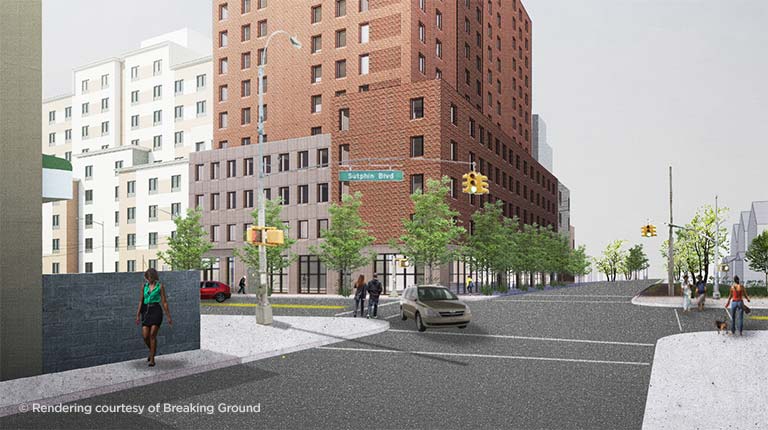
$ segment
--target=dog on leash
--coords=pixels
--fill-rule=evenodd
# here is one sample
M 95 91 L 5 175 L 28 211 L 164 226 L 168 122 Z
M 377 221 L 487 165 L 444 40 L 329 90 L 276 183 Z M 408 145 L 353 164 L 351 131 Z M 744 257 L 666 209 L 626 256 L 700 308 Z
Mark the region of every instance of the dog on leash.
M 728 325 L 726 321 L 715 320 L 715 324 L 719 335 L 721 331 L 727 334 L 728 330 Z

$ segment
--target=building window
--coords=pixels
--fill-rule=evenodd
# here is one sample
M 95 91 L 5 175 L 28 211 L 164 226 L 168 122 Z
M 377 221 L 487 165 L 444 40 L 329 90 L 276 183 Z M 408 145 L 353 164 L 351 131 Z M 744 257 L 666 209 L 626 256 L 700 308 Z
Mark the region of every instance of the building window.
M 218 128 L 222 129 L 227 127 L 228 123 L 228 113 L 226 112 L 221 112 L 220 111 L 219 116 Z
M 322 18 L 322 9 L 321 5 L 316 5 L 318 6 L 313 6 L 311 9 L 311 23 L 313 24 L 321 22 Z
M 261 38 L 266 36 L 268 31 L 267 22 L 267 20 L 262 20 L 257 23 L 257 29 L 258 29 L 257 33 L 257 37 Z
M 320 113 L 322 110 L 322 95 L 313 95 L 311 98 L 311 113 Z
M 321 183 L 317 185 L 317 202 L 321 203 L 330 201 L 329 200 L 329 188 L 328 183 Z
M 449 186 L 450 192 L 450 197 L 454 198 L 455 199 L 457 198 L 458 194 L 457 180 L 455 178 L 451 177 Z
M 418 55 L 418 68 L 420 73 L 425 74 L 426 64 L 426 60 L 424 56 L 420 53 Z
M 411 194 L 418 192 L 423 192 L 424 178 L 423 174 L 417 174 L 411 175 L 410 186 L 410 190 Z
M 206 74 L 196 75 L 196 89 L 199 91 L 204 88 L 205 88 L 206 84 Z
M 56 262 L 55 262 L 53 263 L 52 264 L 52 274 L 59 274 L 60 272 L 60 263 Z
M 157 76 L 158 75 L 162 73 L 162 60 L 155 60 L 153 63 L 153 75 Z
M 423 118 L 424 116 L 424 98 L 415 98 L 410 100 L 410 116 L 411 120 Z
M 241 69 L 246 70 L 244 69 L 249 69 L 251 66 L 251 54 L 250 52 L 246 52 L 241 54 Z
M 314 126 L 316 127 L 311 127 L 310 134 L 312 136 L 318 135 L 322 134 L 322 127 L 320 126 Z
M 453 161 L 457 161 L 458 159 L 458 146 L 456 142 L 452 140 L 450 142 L 450 160 Z
M 316 35 L 311 37 L 311 53 L 314 54 L 320 52 L 322 49 L 322 36 L 320 35 Z
M 278 155 L 278 171 L 281 172 L 285 172 L 289 170 L 290 170 L 290 163 L 289 154 L 287 153 L 282 153 Z
M 442 14 L 440 10 L 436 10 L 436 15 L 435 13 L 436 19 L 436 28 L 440 30 L 442 30 Z
M 251 123 L 251 109 L 249 108 L 243 108 L 241 111 L 241 125 L 246 125 Z
M 81 127 L 81 135 L 83 139 L 87 139 L 89 136 L 89 126 L 86 125 Z
M 307 239 L 308 237 L 308 220 L 299 220 L 298 223 L 298 227 L 297 238 L 300 239 Z
M 157 193 L 158 189 L 158 178 L 150 178 L 148 181 L 148 189 L 150 194 Z
M 346 15 L 346 0 L 335 0 L 335 16 L 337 17 L 341 17 Z
M 136 208 L 134 207 L 131 207 L 127 208 L 127 222 L 130 224 L 135 223 L 136 213 Z
M 475 122 L 474 120 L 470 118 L 469 121 L 469 135 L 474 138 L 476 135 Z
M 85 166 L 85 178 L 88 179 L 92 178 L 93 176 L 93 166 L 91 165 L 87 165 L 89 166 Z
M 184 80 L 182 79 L 180 80 L 176 80 L 174 83 L 174 94 L 177 95 L 183 94 L 183 86 Z
M 318 166 L 323 167 L 327 167 L 329 163 L 329 152 L 327 148 L 322 148 L 317 150 L 317 154 Z
M 153 137 L 153 150 L 158 150 L 162 149 L 162 135 L 157 135 Z
M 320 83 L 322 80 L 322 65 L 315 65 L 311 66 L 311 83 L 316 84 L 316 83 Z
M 139 66 L 132 66 L 130 70 L 130 74 L 131 80 L 137 80 L 139 75 Z
M 368 23 L 364 23 L 359 26 L 359 43 L 361 44 L 365 44 L 369 42 L 370 30 L 370 26 Z
M 363 12 L 368 11 L 369 7 L 369 0 L 359 0 L 359 12 Z
M 438 58 L 442 58 L 442 44 L 440 40 L 438 38 L 436 41 L 436 55 Z
M 317 238 L 321 238 L 323 233 L 324 232 L 328 230 L 328 219 L 318 219 L 317 222 Z
M 172 203 L 171 206 L 171 215 L 172 217 L 176 217 L 180 216 L 181 212 L 181 203 Z
M 183 110 L 184 106 L 182 105 L 178 105 L 180 106 L 175 106 L 174 111 L 174 119 L 177 120 L 182 120 L 183 118 Z
M 149 221 L 156 221 L 157 219 L 157 211 L 158 209 L 157 205 L 150 205 L 148 208 L 148 215 Z
M 230 177 L 235 177 L 236 175 L 236 160 L 228 160 L 227 163 L 227 169 L 226 171 L 228 179 Z
M 244 208 L 250 208 L 254 207 L 254 191 L 252 190 L 245 190 L 243 193 L 243 202 Z
M 210 168 L 210 180 L 219 179 L 220 175 L 220 163 L 218 162 L 212 162 Z
M 309 167 L 309 152 L 307 151 L 301 151 L 297 153 L 298 157 L 298 168 L 300 169 L 304 169 Z
M 335 48 L 342 48 L 346 46 L 346 29 L 340 29 L 342 30 L 337 30 L 335 34 Z
M 155 125 L 156 126 L 161 124 L 162 122 L 162 110 L 157 110 L 153 112 L 153 125 Z
M 309 203 L 309 186 L 307 185 L 300 185 L 297 187 L 298 195 L 298 199 L 297 204 L 305 204 Z
M 246 176 L 250 176 L 254 175 L 254 159 L 252 158 L 245 158 L 243 161 L 243 174 Z
M 251 92 L 251 81 L 249 80 L 243 80 L 245 81 L 241 81 L 241 97 L 246 97 L 250 96 Z
M 226 204 L 227 204 L 226 208 L 229 209 L 236 209 L 236 192 L 232 191 L 231 192 L 227 192 L 227 200 Z
M 70 142 L 72 138 L 72 130 L 70 129 L 66 129 L 65 132 L 65 142 Z M 55 138 L 54 136 L 54 140 L 55 142 Z
M 349 108 L 343 108 L 339 110 L 339 130 L 342 131 L 347 131 L 349 130 L 350 122 L 350 115 Z
M 264 174 L 270 174 L 272 170 L 271 159 L 271 155 L 267 155 L 262 157 L 262 169 Z
M 229 15 L 228 12 L 228 3 L 227 5 L 226 3 L 219 6 L 219 20 L 221 21 L 227 19 Z
M 241 41 L 246 42 L 244 41 L 249 41 L 251 37 L 251 29 L 250 25 L 246 24 L 246 25 L 241 26 Z
M 85 204 L 92 204 L 93 200 L 93 190 L 85 190 Z M 86 220 L 87 218 L 89 216 L 86 216 Z
M 218 193 L 212 193 L 210 196 L 210 210 L 216 210 L 220 209 L 220 194 Z
M 211 228 L 211 233 L 210 238 L 211 236 L 211 242 L 218 242 L 219 240 L 219 225 L 212 225 Z
M 425 43 L 426 37 L 426 30 L 424 25 L 422 22 L 418 22 L 418 37 L 420 42 Z
M 241 13 L 244 14 L 245 14 L 251 11 L 251 0 L 241 0 Z
M 369 54 L 364 54 L 359 56 L 359 74 L 361 75 L 365 75 L 369 74 Z
M 412 136 L 410 139 L 410 157 L 420 157 L 424 156 L 424 136 Z
M 228 46 L 228 32 L 226 31 L 221 31 L 219 34 L 219 48 L 223 48 Z
M 289 187 L 280 187 L 279 190 L 280 205 L 289 205 L 290 203 L 290 198 Z
M 228 73 L 228 58 L 224 57 L 226 58 L 223 58 L 219 59 L 219 74 L 224 74 Z
M 346 60 L 339 60 L 335 62 L 335 77 L 336 79 L 345 78 L 346 76 Z

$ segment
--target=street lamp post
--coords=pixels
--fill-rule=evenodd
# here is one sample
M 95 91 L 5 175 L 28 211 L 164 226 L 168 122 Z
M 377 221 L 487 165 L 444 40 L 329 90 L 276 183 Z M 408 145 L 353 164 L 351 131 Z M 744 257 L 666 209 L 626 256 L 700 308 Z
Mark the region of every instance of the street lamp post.
M 715 243 L 715 249 L 714 280 L 713 295 L 713 299 L 720 299 L 719 284 L 719 274 L 720 270 L 719 255 L 719 235 L 720 223 L 718 207 L 718 196 L 716 196 L 715 201 L 715 214 L 716 220 Z
M 283 34 L 289 36 L 291 44 L 295 49 L 300 49 L 301 45 L 296 37 L 283 30 L 277 30 L 270 34 L 261 53 L 258 69 L 258 122 L 257 127 L 258 135 L 257 168 L 258 172 L 257 179 L 257 224 L 262 227 L 266 224 L 265 215 L 264 180 L 263 151 L 264 140 L 263 107 L 263 86 L 264 67 L 266 63 L 268 45 L 274 35 Z M 266 248 L 262 244 L 259 248 L 259 266 L 258 270 L 259 280 L 257 291 L 256 319 L 258 324 L 271 325 L 272 321 L 272 310 L 268 300 L 266 267 L 267 263 Z M 253 273 L 248 270 L 249 284 L 253 285 Z

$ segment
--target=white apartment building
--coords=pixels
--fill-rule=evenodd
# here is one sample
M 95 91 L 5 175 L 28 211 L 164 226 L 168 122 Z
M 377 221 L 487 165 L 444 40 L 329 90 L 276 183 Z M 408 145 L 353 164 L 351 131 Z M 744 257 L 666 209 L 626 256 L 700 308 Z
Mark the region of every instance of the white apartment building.
M 187 28 L 143 41 L 139 49 L 77 68 L 73 71 L 74 94 L 43 100 L 43 153 L 69 159 L 73 166 L 73 201 L 43 204 L 43 273 L 138 271 L 153 267 L 163 269 L 156 256 L 158 251 L 167 248 L 167 239 L 176 230 L 171 215 L 184 213 L 188 206 L 188 154 L 193 151 L 210 149 L 212 138 L 212 83 L 211 40 Z
M 768 201 L 756 201 L 752 203 L 749 211 L 742 211 L 739 215 L 739 222 L 733 225 L 730 243 L 730 255 L 722 260 L 731 266 L 730 272 L 727 277 L 739 276 L 745 284 L 760 283 L 765 283 L 765 274 L 753 271 L 749 267 L 749 262 L 745 259 L 747 251 L 753 240 L 759 235 L 768 229 Z

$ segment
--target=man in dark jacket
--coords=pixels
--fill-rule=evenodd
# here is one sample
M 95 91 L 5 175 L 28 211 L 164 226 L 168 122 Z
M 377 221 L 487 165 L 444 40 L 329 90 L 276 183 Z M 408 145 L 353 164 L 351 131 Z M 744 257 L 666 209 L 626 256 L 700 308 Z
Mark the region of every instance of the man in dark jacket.
M 377 279 L 377 275 L 374 273 L 372 280 L 367 283 L 366 289 L 368 296 L 369 300 L 368 307 L 367 318 L 377 318 L 377 313 L 379 298 L 383 290 L 381 282 Z M 373 308 L 373 314 L 370 313 Z
M 244 276 L 240 279 L 239 283 L 239 287 L 238 294 L 245 294 L 246 281 L 246 277 Z

